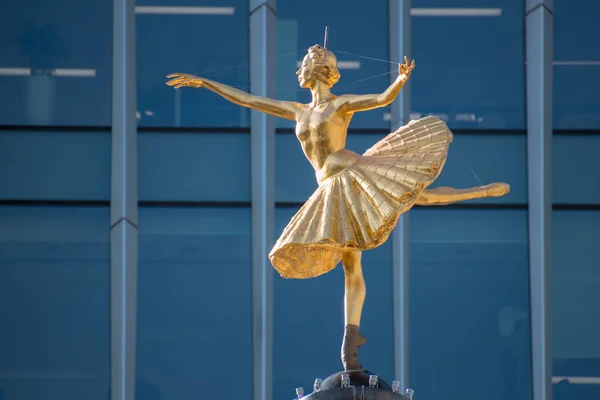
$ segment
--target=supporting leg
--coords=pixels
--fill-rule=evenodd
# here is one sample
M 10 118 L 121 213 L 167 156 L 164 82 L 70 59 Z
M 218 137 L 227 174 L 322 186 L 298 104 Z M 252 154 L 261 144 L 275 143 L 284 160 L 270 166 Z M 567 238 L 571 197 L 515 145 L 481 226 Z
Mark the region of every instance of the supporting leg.
M 341 353 L 343 366 L 345 370 L 361 370 L 362 368 L 358 359 L 358 348 L 364 344 L 366 340 L 360 333 L 360 321 L 364 302 L 366 295 L 366 287 L 362 273 L 361 260 L 362 252 L 351 252 L 343 254 L 342 261 L 345 277 L 345 296 L 344 300 L 345 310 L 345 330 Z
M 424 190 L 419 197 L 416 204 L 428 206 L 435 205 L 445 205 L 457 202 L 488 197 L 499 197 L 507 194 L 510 190 L 510 186 L 505 183 L 493 183 L 493 184 L 465 189 L 458 189 L 447 187 L 442 187 Z

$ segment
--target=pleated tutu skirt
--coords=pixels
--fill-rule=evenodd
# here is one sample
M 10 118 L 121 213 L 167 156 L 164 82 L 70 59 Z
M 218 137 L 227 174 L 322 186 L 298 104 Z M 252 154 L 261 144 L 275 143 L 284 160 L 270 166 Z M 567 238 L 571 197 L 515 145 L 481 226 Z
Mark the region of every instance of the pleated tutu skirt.
M 303 279 L 315 277 L 330 271 L 341 261 L 343 252 L 370 250 L 384 243 L 395 226 L 400 215 L 410 209 L 415 203 L 421 192 L 439 176 L 447 157 L 448 149 L 453 137 L 446 124 L 437 117 L 429 116 L 408 123 L 378 142 L 349 166 L 323 180 L 318 188 L 291 220 L 277 241 L 269 256 L 274 267 L 282 277 Z

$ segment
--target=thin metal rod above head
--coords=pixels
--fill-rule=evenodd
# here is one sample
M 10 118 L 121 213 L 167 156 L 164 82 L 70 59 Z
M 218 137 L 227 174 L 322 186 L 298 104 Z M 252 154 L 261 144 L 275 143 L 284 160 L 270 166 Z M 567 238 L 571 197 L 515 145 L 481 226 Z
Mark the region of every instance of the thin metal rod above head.
M 328 42 L 328 26 L 326 26 L 325 29 L 324 46 L 324 48 L 327 48 Z

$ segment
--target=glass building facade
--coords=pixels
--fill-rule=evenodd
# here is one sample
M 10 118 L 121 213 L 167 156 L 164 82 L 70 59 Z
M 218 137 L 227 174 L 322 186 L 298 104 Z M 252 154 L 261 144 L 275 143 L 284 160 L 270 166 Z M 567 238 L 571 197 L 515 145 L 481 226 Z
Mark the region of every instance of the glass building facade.
M 363 255 L 367 292 L 362 329 L 369 342 L 361 350 L 361 362 L 388 382 L 398 377 L 399 358 L 406 357 L 407 381 L 420 399 L 592 400 L 600 398 L 600 188 L 596 158 L 600 150 L 600 33 L 598 1 L 402 0 L 376 1 L 140 0 L 12 1 L 0 17 L 0 363 L 0 400 L 74 399 L 155 400 L 211 398 L 266 400 L 292 398 L 295 389 L 338 371 L 343 324 L 343 271 L 339 268 L 314 280 L 284 280 L 265 261 L 269 246 L 318 185 L 288 121 L 262 118 L 205 90 L 166 87 L 166 74 L 185 71 L 254 93 L 307 103 L 310 94 L 296 86 L 295 72 L 308 47 L 323 40 L 324 26 L 329 26 L 329 48 L 337 55 L 342 76 L 335 93 L 383 92 L 398 66 L 393 43 L 403 42 L 416 64 L 400 110 L 387 107 L 356 115 L 349 128 L 348 148 L 361 153 L 407 120 L 433 113 L 446 121 L 456 135 L 444 171 L 433 186 L 469 187 L 499 181 L 511 183 L 510 195 L 441 207 L 414 207 L 409 213 L 408 232 Z M 409 293 L 398 293 L 396 249 L 408 250 Z M 134 193 L 135 217 L 114 218 L 118 191 Z M 410 36 L 395 38 L 398 23 L 389 10 L 398 6 L 408 14 Z M 121 221 L 130 221 L 133 234 L 117 241 L 112 233 Z M 135 92 L 115 83 L 132 59 L 136 66 L 126 78 Z M 115 162 L 123 136 L 135 144 L 121 155 L 134 164 Z M 397 297 L 407 300 L 408 317 L 398 322 Z M 137 185 L 126 188 L 114 178 L 133 172 Z M 115 280 L 120 269 L 133 273 L 134 286 Z M 399 328 L 408 333 L 407 349 L 398 348 Z M 114 117 L 125 95 L 136 102 L 124 105 L 124 117 Z M 134 305 L 120 319 L 114 310 L 123 304 Z M 138 125 L 134 133 L 122 128 L 125 119 Z M 118 248 L 134 258 L 114 257 Z M 135 384 L 135 398 L 122 390 Z

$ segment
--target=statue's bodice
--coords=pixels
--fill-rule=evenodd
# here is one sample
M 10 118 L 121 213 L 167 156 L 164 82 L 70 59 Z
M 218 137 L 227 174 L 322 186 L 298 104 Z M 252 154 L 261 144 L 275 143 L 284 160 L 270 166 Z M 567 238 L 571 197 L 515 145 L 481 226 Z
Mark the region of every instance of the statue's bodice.
M 339 114 L 330 102 L 325 102 L 313 108 L 309 107 L 305 108 L 298 119 L 295 132 L 300 142 L 305 155 L 317 173 L 317 180 L 320 182 L 353 162 L 356 157 L 355 153 L 345 150 L 345 145 L 348 125 L 351 119 L 352 114 Z M 335 157 L 329 157 L 335 154 Z

